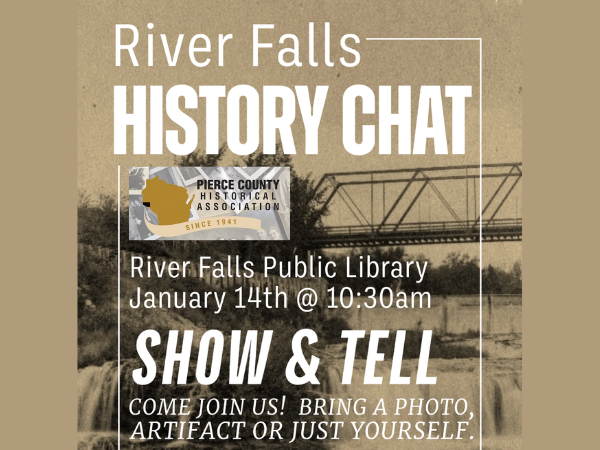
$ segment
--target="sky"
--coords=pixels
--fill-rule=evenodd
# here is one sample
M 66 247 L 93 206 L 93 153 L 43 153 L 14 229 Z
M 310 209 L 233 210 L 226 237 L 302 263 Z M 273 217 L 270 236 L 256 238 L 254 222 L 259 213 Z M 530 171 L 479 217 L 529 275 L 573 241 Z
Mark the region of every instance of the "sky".
M 298 106 L 292 131 L 298 154 L 292 157 L 297 172 L 318 178 L 327 172 L 468 164 L 480 164 L 480 132 L 482 139 L 481 158 L 483 163 L 522 162 L 521 9 L 516 2 L 498 4 L 494 1 L 432 2 L 409 1 L 369 2 L 367 9 L 364 2 L 204 2 L 186 1 L 157 3 L 149 1 L 125 2 L 106 1 L 80 1 L 78 37 L 78 188 L 94 197 L 116 193 L 116 167 L 174 165 L 174 156 L 165 149 L 165 155 L 113 155 L 113 87 L 140 85 L 162 85 L 165 91 L 175 85 L 224 85 L 228 92 L 233 86 L 245 84 L 255 87 L 261 96 L 264 85 L 307 86 L 312 94 L 317 85 L 329 86 L 319 133 L 319 155 L 305 155 L 303 126 Z M 414 131 L 420 85 L 472 85 L 473 93 L 466 103 L 466 155 L 434 155 L 430 144 L 425 155 L 379 155 L 376 148 L 365 156 L 352 156 L 344 149 L 342 139 L 342 95 L 348 87 L 357 84 L 369 86 L 377 96 L 378 86 L 410 85 L 412 89 L 412 127 Z M 139 30 L 140 38 L 136 53 L 140 66 L 135 68 L 123 52 L 123 65 L 115 67 L 115 24 L 132 24 Z M 507 268 L 521 258 L 521 243 L 484 244 L 484 261 Z M 302 67 L 282 67 L 278 62 L 279 40 L 284 33 L 298 36 Z M 187 46 L 191 37 L 201 32 L 211 40 L 210 65 L 196 68 L 189 60 Z M 409 254 L 423 253 L 439 263 L 450 250 L 478 256 L 478 244 L 410 247 Z M 357 35 L 361 43 L 350 45 L 359 51 L 362 61 L 355 67 L 345 67 L 338 62 L 341 56 L 350 57 L 340 47 L 340 38 L 347 33 Z M 259 50 L 259 67 L 252 66 L 252 24 L 274 24 L 274 29 L 261 31 L 261 39 L 273 43 L 273 49 Z M 397 38 L 401 37 L 482 38 L 482 75 L 480 79 L 479 41 L 368 41 L 367 38 Z M 176 67 L 168 67 L 159 34 L 164 34 L 172 47 L 181 33 L 185 36 Z M 199 152 L 204 146 L 205 111 L 202 99 L 197 110 L 188 111 L 199 126 Z M 330 22 L 332 68 L 324 63 L 324 39 L 325 22 Z M 314 22 L 316 68 L 309 65 L 308 22 Z M 232 33 L 234 37 L 224 45 L 223 67 L 218 67 L 218 35 Z M 226 104 L 222 99 L 219 121 L 220 142 L 226 141 Z M 150 32 L 154 37 L 154 66 L 147 66 L 147 36 Z M 376 117 L 366 116 L 357 120 L 357 125 L 376 124 Z M 448 200 L 463 204 L 462 193 L 448 192 Z M 493 184 L 483 184 L 484 200 L 496 188 Z M 509 207 L 520 215 L 519 197 Z M 451 117 L 451 104 L 444 102 L 444 116 Z M 121 186 L 126 186 L 126 170 L 122 170 Z M 165 129 L 175 127 L 165 115 Z M 392 111 L 397 107 L 397 101 L 392 94 Z M 392 149 L 398 144 L 393 132 Z M 223 162 L 234 162 L 229 154 Z M 450 137 L 450 123 L 447 119 L 446 126 Z M 484 88 L 480 97 L 479 81 Z M 480 100 L 482 109 L 480 131 Z

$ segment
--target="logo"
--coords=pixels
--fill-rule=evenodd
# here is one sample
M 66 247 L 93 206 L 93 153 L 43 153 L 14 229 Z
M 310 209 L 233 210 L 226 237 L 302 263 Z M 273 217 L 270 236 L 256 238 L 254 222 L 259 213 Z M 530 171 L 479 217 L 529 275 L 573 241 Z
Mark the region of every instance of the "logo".
M 154 240 L 158 239 L 185 240 L 289 240 L 290 208 L 290 169 L 283 167 L 130 167 L 129 172 L 129 240 Z

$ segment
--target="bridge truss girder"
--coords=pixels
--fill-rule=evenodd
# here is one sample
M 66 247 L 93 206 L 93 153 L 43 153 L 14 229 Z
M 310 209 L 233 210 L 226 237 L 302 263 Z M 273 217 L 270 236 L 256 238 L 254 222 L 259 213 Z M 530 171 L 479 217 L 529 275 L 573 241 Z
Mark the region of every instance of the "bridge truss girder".
M 467 242 L 518 241 L 522 239 L 522 220 L 519 216 L 511 219 L 497 217 L 499 212 L 513 193 L 522 178 L 522 163 L 470 165 L 372 171 L 326 173 L 316 186 L 316 191 L 325 190 L 323 209 L 341 201 L 351 212 L 358 223 L 326 226 L 308 238 L 308 245 L 313 248 L 324 248 L 397 245 L 419 245 Z M 428 186 L 453 218 L 449 221 L 421 222 L 406 222 L 407 217 Z M 481 214 L 474 218 L 469 219 L 469 180 L 484 182 L 485 178 L 501 180 L 493 193 L 481 206 Z M 435 184 L 445 182 L 466 183 L 466 217 L 461 217 Z M 373 212 L 374 199 L 374 187 L 378 185 L 383 185 L 383 216 L 381 220 L 375 220 Z M 361 203 L 347 188 L 356 186 L 370 188 L 370 214 Z M 388 209 L 385 205 L 386 185 L 404 184 Z M 473 194 L 476 203 L 478 193 L 474 190 Z

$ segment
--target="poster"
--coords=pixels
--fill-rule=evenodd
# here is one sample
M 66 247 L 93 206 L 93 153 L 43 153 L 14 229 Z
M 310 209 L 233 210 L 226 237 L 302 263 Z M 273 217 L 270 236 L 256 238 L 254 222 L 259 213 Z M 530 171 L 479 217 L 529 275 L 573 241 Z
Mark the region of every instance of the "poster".
M 310 448 L 521 449 L 522 349 L 522 281 L 521 6 L 519 2 L 346 2 L 342 3 L 222 2 L 103 2 L 80 2 L 78 24 L 78 445 L 82 449 Z M 227 180 L 241 193 L 231 174 L 237 169 L 280 168 L 289 172 L 289 214 L 245 217 L 262 223 L 248 239 L 227 221 L 239 216 L 231 208 L 213 216 L 197 198 L 198 181 Z M 185 194 L 185 223 L 225 220 L 219 227 L 166 237 L 150 229 L 167 226 L 143 192 L 154 178 Z M 264 186 L 264 194 L 278 196 L 277 188 Z M 225 192 L 223 186 L 211 187 L 212 195 Z

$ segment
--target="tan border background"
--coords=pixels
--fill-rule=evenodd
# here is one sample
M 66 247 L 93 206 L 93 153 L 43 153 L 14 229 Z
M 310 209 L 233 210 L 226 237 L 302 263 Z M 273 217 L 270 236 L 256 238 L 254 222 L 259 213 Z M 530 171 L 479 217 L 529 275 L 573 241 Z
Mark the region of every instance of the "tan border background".
M 3 10 L 3 66 L 9 77 L 3 84 L 4 171 L 2 179 L 3 190 L 4 274 L 9 281 L 2 316 L 2 359 L 3 415 L 3 447 L 18 449 L 76 448 L 76 201 L 76 1 L 37 2 L 12 3 Z M 593 22 L 598 15 L 577 6 L 584 2 L 524 1 L 525 115 L 524 161 L 528 174 L 525 180 L 524 329 L 524 449 L 587 448 L 597 445 L 595 417 L 599 414 L 591 396 L 598 386 L 598 288 L 591 283 L 598 279 L 598 256 L 592 246 L 598 232 L 597 165 L 598 142 L 591 139 L 598 130 L 598 72 L 597 25 Z
M 76 215 L 77 195 L 76 172 L 76 27 L 77 19 L 76 2 L 62 0 L 47 2 L 37 0 L 33 2 L 4 2 L 2 9 L 2 133 L 2 262 L 3 284 L 8 280 L 8 292 L 2 294 L 3 306 L 1 315 L 2 345 L 1 357 L 2 415 L 2 449 L 75 449 L 77 445 L 76 280 Z
M 524 330 L 523 448 L 528 449 L 584 449 L 598 447 L 597 422 L 599 415 L 597 399 L 599 359 L 598 342 L 599 315 L 597 234 L 600 229 L 598 190 L 598 142 L 594 138 L 598 128 L 598 51 L 597 28 L 598 6 L 592 7 L 590 2 L 527 1 L 524 10 L 524 125 L 523 160 L 528 175 L 524 182 L 524 299 Z

